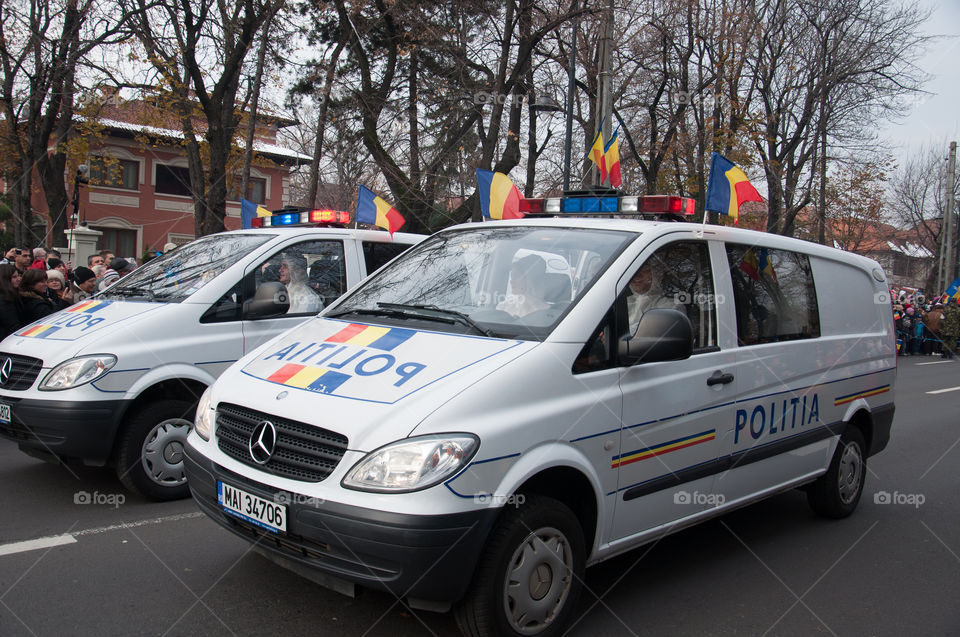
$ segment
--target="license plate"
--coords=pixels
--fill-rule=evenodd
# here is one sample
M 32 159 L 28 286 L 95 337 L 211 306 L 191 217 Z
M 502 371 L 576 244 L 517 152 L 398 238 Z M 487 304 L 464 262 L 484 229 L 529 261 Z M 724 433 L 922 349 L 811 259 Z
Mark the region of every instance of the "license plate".
M 10 404 L 0 403 L 0 422 L 8 424 L 12 421 L 12 408 Z
M 218 501 L 225 512 L 271 532 L 286 532 L 286 506 L 267 500 L 225 483 L 218 481 Z

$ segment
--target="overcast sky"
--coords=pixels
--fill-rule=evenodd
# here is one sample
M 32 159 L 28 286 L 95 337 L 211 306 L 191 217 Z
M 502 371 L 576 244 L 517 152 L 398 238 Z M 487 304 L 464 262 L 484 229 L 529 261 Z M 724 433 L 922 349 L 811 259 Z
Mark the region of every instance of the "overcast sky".
M 919 62 L 920 67 L 932 76 L 925 88 L 930 94 L 919 96 L 909 115 L 898 123 L 890 123 L 883 127 L 882 134 L 896 148 L 905 151 L 927 144 L 954 141 L 960 141 L 960 0 L 919 0 L 918 5 L 933 7 L 933 15 L 925 26 L 925 32 L 931 35 L 945 36 L 932 43 L 926 54 Z

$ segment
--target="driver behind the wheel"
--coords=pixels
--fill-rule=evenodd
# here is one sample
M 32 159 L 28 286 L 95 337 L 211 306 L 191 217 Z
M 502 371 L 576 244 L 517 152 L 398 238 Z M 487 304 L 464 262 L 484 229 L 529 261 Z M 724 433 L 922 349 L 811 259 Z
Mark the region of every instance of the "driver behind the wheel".
M 496 305 L 498 310 L 506 311 L 514 317 L 519 318 L 539 310 L 546 309 L 550 307 L 543 297 L 543 292 L 546 270 L 546 262 L 539 256 L 530 254 L 512 263 L 510 274 L 510 292 L 505 300 Z

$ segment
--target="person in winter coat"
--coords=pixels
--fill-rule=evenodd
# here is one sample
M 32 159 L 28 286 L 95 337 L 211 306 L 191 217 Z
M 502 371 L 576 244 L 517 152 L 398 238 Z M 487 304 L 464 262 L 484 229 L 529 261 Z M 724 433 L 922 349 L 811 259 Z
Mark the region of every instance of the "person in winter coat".
M 68 285 L 65 277 L 62 272 L 56 269 L 51 269 L 47 271 L 47 295 L 50 299 L 57 310 L 64 309 L 72 305 L 74 301 L 72 289 Z
M 47 274 L 45 270 L 33 269 L 28 269 L 22 277 L 20 285 L 20 297 L 23 308 L 23 319 L 25 325 L 38 320 L 54 312 L 56 308 L 47 296 Z
M 21 276 L 14 264 L 1 264 L 0 269 L 0 340 L 19 329 L 23 324 L 23 311 L 18 289 L 21 281 Z

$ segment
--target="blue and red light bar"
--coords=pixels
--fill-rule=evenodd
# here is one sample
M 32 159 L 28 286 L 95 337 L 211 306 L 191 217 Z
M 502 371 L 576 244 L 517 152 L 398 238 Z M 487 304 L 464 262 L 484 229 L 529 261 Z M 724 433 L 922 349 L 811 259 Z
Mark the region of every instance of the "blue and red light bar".
M 580 196 L 556 198 L 524 199 L 520 201 L 520 212 L 531 215 L 544 214 L 637 215 L 666 214 L 688 216 L 695 214 L 695 200 L 687 197 L 661 195 L 639 196 Z
M 347 225 L 351 220 L 350 212 L 327 209 L 314 209 L 314 210 L 295 212 L 279 212 L 267 217 L 257 217 L 252 220 L 252 228 L 278 227 L 300 225 L 329 224 L 336 224 Z

